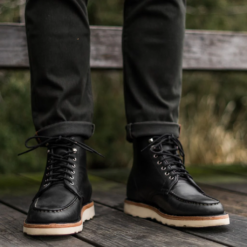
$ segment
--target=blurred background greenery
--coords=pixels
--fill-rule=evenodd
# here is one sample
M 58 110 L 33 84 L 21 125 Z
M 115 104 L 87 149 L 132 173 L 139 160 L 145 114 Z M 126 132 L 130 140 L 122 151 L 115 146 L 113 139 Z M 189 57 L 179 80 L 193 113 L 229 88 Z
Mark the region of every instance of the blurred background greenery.
M 247 144 L 247 72 L 203 72 L 185 71 L 183 78 L 183 93 L 180 111 L 180 122 L 182 126 L 181 138 L 186 154 L 186 165 L 238 164 L 245 166 L 247 158 L 246 148 Z M 24 141 L 35 133 L 31 117 L 29 77 L 29 71 L 0 70 L 0 148 L 1 152 L 0 159 L 0 173 L 21 172 L 31 172 L 42 171 L 45 163 L 45 150 L 38 150 L 17 158 L 17 154 L 25 150 Z M 89 164 L 90 168 L 105 168 L 130 167 L 132 162 L 132 154 L 131 145 L 126 142 L 124 127 L 126 123 L 124 109 L 123 92 L 122 71 L 92 71 L 92 77 L 94 96 L 94 122 L 96 126 L 96 131 L 92 139 L 86 143 L 105 155 L 104 160 L 94 155 L 88 155 Z M 194 0 L 187 0 L 187 29 L 235 31 L 246 31 L 247 15 L 247 4 L 245 0 L 206 0 L 202 1 Z M 123 0 L 107 0 L 101 1 L 89 0 L 88 8 L 91 25 L 105 25 L 118 26 L 122 25 Z M 24 0 L 0 0 L 0 22 L 23 22 Z

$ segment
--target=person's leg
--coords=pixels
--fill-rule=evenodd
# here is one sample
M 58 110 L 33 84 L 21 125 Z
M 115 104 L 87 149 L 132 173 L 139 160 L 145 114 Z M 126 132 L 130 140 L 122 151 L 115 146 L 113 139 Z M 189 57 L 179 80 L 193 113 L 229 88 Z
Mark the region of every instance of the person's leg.
M 82 230 L 83 221 L 92 218 L 94 214 L 94 207 L 91 198 L 92 189 L 88 179 L 86 167 L 86 151 L 96 152 L 84 144 L 84 139 L 88 139 L 93 133 L 92 114 L 93 110 L 91 89 L 89 60 L 90 54 L 90 32 L 87 14 L 86 0 L 28 0 L 26 7 L 26 27 L 31 73 L 32 114 L 35 127 L 37 131 L 36 136 L 32 137 L 38 141 L 38 145 L 34 148 L 46 146 L 48 155 L 46 168 L 40 188 L 30 207 L 27 219 L 24 224 L 24 232 L 30 235 L 56 235 L 73 234 Z M 34 149 L 30 147 L 30 152 Z
M 177 123 L 181 91 L 181 74 L 182 52 L 184 32 L 185 4 L 183 0 L 170 1 L 156 0 L 145 0 L 141 1 L 137 0 L 133 1 L 129 0 L 125 0 L 124 18 L 123 41 L 124 75 L 125 107 L 126 105 L 127 127 L 128 139 L 141 136 L 146 133 L 153 134 L 164 134 L 169 127 L 169 132 L 178 135 L 179 127 Z
M 68 1 L 64 0 L 35 0 L 28 0 L 26 7 L 26 29 L 28 45 L 31 74 L 32 113 L 34 124 L 38 135 L 63 134 L 81 134 L 89 138 L 93 132 L 92 116 L 93 108 L 90 78 L 90 67 L 89 63 L 90 51 L 90 32 L 87 14 L 86 0 L 72 0 Z
M 203 192 L 195 183 L 184 167 L 184 155 L 182 146 L 178 140 L 179 136 L 178 113 L 181 94 L 182 54 L 185 20 L 185 0 L 125 0 L 123 40 L 124 75 L 125 102 L 127 121 L 126 131 L 128 141 L 133 142 L 134 154 L 134 161 L 127 187 L 127 198 L 124 209 L 126 213 L 136 216 L 147 218 L 154 218 L 162 223 L 177 226 L 201 227 L 228 224 L 230 219 L 226 216 L 220 202 L 207 196 Z

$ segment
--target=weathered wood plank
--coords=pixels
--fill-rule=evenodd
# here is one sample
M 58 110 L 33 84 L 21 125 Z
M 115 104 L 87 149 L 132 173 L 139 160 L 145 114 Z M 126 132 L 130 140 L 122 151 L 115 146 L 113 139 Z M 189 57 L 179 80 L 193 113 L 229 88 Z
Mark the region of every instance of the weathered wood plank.
M 132 217 L 116 210 L 105 207 L 97 204 L 96 211 L 99 215 L 93 220 L 85 223 L 84 231 L 77 236 L 82 236 L 98 244 L 109 247 L 121 246 L 132 247 L 137 247 L 141 246 L 145 247 L 178 246 L 223 246 L 208 240 L 199 238 L 196 236 L 190 235 L 176 229 L 163 226 L 154 222 Z
M 123 209 L 123 201 L 125 197 L 125 185 L 103 179 L 98 177 L 90 176 L 94 191 L 93 195 L 93 199 L 97 202 L 106 206 L 104 206 L 97 204 L 96 213 L 96 218 L 92 221 L 86 223 L 84 230 L 81 236 L 92 241 L 94 241 L 98 244 L 102 244 L 100 237 L 93 235 L 88 238 L 88 234 L 94 229 L 94 232 L 99 230 L 101 236 L 114 243 L 121 240 L 110 235 L 117 234 L 122 234 L 126 235 L 127 233 L 125 229 L 121 233 L 120 228 L 121 222 L 118 222 L 118 218 L 126 217 L 123 213 L 119 212 Z M 205 186 L 203 189 L 211 195 L 220 199 L 224 203 L 225 208 L 229 208 L 228 212 L 235 212 L 239 215 L 232 214 L 230 215 L 231 225 L 222 227 L 203 229 L 179 229 L 177 230 L 185 232 L 217 242 L 227 246 L 246 246 L 246 238 L 244 232 L 246 231 L 247 223 L 247 218 L 240 215 L 246 214 L 246 196 L 237 194 L 223 190 L 219 190 Z M 7 195 L 9 196 L 1 196 L 0 199 L 18 208 L 24 209 L 27 213 L 29 203 L 27 202 L 32 197 Z M 130 224 L 138 224 L 134 227 L 139 230 L 144 223 L 142 222 L 151 222 L 136 218 L 136 223 L 126 222 L 126 227 Z M 163 232 L 168 232 L 165 226 L 152 222 L 152 223 L 157 225 Z M 98 222 L 96 219 L 106 217 L 108 221 Z M 137 236 L 142 236 L 142 231 L 136 232 Z M 131 235 L 130 238 L 133 242 L 136 235 Z M 115 207 L 121 215 L 116 214 Z M 113 212 L 114 216 L 110 216 L 109 212 Z M 134 230 L 128 229 L 130 233 Z M 133 217 L 126 216 L 131 219 Z M 115 229 L 115 221 L 117 221 Z M 88 233 L 87 229 L 91 229 Z M 110 230 L 114 228 L 114 232 Z
M 234 192 L 223 190 L 225 189 L 218 189 L 205 185 L 201 185 L 201 187 L 204 191 L 204 192 L 212 197 L 216 198 L 221 201 L 222 205 L 223 203 L 224 208 L 227 212 L 247 217 L 247 193 L 245 196 L 244 194 L 242 195 Z
M 184 232 L 190 233 L 199 236 L 216 241 L 217 242 L 224 243 L 228 246 L 246 247 L 247 245 L 247 234 L 246 236 L 247 228 L 247 219 L 243 217 L 235 215 L 230 215 L 231 226 L 227 227 L 203 228 L 199 229 L 185 229 Z
M 183 63 L 183 68 L 189 70 L 247 70 L 247 49 L 246 45 L 247 41 L 247 34 L 243 33 L 205 31 L 187 30 L 185 37 Z M 122 29 L 119 27 L 103 27 L 91 26 L 91 67 L 93 68 L 122 69 L 121 38 Z M 25 32 L 25 28 L 23 24 L 0 24 L 0 67 L 5 68 L 29 68 Z
M 153 222 L 135 218 L 126 215 L 118 210 L 107 207 L 96 203 L 96 216 L 94 220 L 84 223 L 84 229 L 82 233 L 76 236 L 84 240 L 97 244 L 100 246 L 165 246 L 171 246 L 171 242 L 179 246 L 222 246 L 208 240 L 204 240 L 186 233 L 181 233 L 181 231 L 164 226 L 161 226 Z M 91 180 L 94 185 L 93 186 L 96 191 L 96 198 L 100 199 L 100 190 L 108 194 L 104 194 L 106 198 L 106 204 L 115 205 L 116 201 L 120 200 L 123 201 L 123 193 L 124 195 L 123 185 L 112 182 L 108 182 L 103 179 L 95 177 L 91 177 Z M 0 199 L 11 206 L 26 213 L 27 213 L 31 199 L 38 188 L 38 184 L 34 180 L 32 186 L 33 192 L 31 191 L 18 195 L 20 193 L 11 193 L 11 189 L 6 195 L 1 194 Z M 23 177 L 17 177 L 18 180 L 26 179 Z M 117 193 L 120 193 L 121 197 L 116 197 Z M 29 179 L 27 183 L 31 183 L 33 182 Z M 110 194 L 112 190 L 114 192 Z
M 0 204 L 0 246 L 3 247 L 14 247 L 12 246 L 21 247 L 28 246 L 33 247 L 33 246 L 37 247 L 50 246 L 62 247 L 73 246 L 79 247 L 80 246 L 86 247 L 93 246 L 81 240 L 71 236 L 49 237 L 31 237 L 23 234 L 22 229 L 23 223 L 26 217 L 25 215 L 4 205 Z
M 186 32 L 185 39 L 184 49 L 183 64 L 183 68 L 186 69 L 211 70 L 247 70 L 247 45 L 246 47 L 247 40 L 247 34 L 243 33 L 226 32 L 204 31 L 200 31 L 190 30 Z
M 24 26 L 23 24 L 1 24 L 0 27 L 0 67 L 20 67 L 20 68 L 29 66 L 28 56 L 27 49 L 26 38 Z
M 220 184 L 212 184 L 212 185 L 217 187 L 220 188 L 234 192 L 245 194 L 247 195 L 247 183 L 222 183 Z
M 0 204 L 0 211 L 2 212 L 0 216 L 0 246 L 52 246 L 93 246 L 77 239 L 86 240 L 101 246 L 111 247 L 120 246 L 148 246 L 171 246 L 173 243 L 173 246 L 206 246 L 213 247 L 224 246 L 208 240 L 203 240 L 199 237 L 194 236 L 165 226 L 161 226 L 153 222 L 135 218 L 128 216 L 123 213 L 105 206 L 99 205 L 96 204 L 96 215 L 95 219 L 84 223 L 84 228 L 82 232 L 77 234 L 77 238 L 68 236 L 64 237 L 30 237 L 22 233 L 22 224 L 25 219 L 25 215 L 4 205 Z

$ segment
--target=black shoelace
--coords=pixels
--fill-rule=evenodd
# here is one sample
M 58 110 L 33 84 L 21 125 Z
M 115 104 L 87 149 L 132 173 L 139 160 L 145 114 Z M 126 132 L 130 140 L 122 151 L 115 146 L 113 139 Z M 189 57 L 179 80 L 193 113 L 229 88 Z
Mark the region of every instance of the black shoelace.
M 77 149 L 73 148 L 73 144 L 89 152 L 94 153 L 103 157 L 102 155 L 90 147 L 83 143 L 76 141 L 71 138 L 61 136 L 57 137 L 41 136 L 35 136 L 28 138 L 25 142 L 25 146 L 30 149 L 17 155 L 22 155 L 32 151 L 40 147 L 48 147 L 48 161 L 46 177 L 44 186 L 46 186 L 52 182 L 57 182 L 67 180 L 71 185 L 75 185 L 72 180 L 74 179 L 73 174 L 75 173 L 74 168 L 77 166 L 72 162 L 77 159 L 72 155 L 77 152 Z M 29 140 L 36 139 L 39 138 L 45 140 L 36 145 L 30 146 L 28 144 Z M 52 153 L 51 150 L 59 149 L 59 147 L 63 151 L 59 154 Z M 72 159 L 73 161 L 71 161 L 68 159 Z
M 172 135 L 168 135 L 166 134 L 156 138 L 150 138 L 154 140 L 147 146 L 143 149 L 140 151 L 145 151 L 148 147 L 152 153 L 154 158 L 159 158 L 157 162 L 158 165 L 161 165 L 161 169 L 166 172 L 164 174 L 169 177 L 170 180 L 174 180 L 174 181 L 171 185 L 170 191 L 178 181 L 179 177 L 187 179 L 192 179 L 192 178 L 186 170 L 184 163 L 185 163 L 185 157 L 182 145 L 178 139 Z M 170 147 L 166 150 L 164 150 L 163 146 L 167 146 Z

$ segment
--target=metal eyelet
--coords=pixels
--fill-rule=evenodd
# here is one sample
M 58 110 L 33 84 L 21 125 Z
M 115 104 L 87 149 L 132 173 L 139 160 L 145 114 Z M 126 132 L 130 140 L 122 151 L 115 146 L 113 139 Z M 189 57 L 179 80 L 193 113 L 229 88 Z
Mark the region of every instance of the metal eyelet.
M 159 155 L 155 154 L 154 153 L 153 158 L 157 158 L 158 156 Z
M 175 178 L 171 176 L 170 177 L 169 175 L 169 179 L 172 180 Z
M 72 176 L 69 178 L 73 180 L 74 178 L 74 176 Z
M 48 148 L 47 153 L 50 153 L 50 150 Z
M 50 184 L 51 183 L 47 183 L 42 186 L 46 187 L 50 185 Z
M 160 161 L 158 161 L 157 164 L 160 165 L 163 163 Z
M 73 148 L 73 152 L 76 153 L 77 151 L 77 149 L 75 148 Z
M 151 138 L 147 141 L 150 143 L 154 142 L 153 141 L 153 138 Z
M 51 173 L 47 172 L 49 173 L 46 173 L 46 177 L 47 176 Z
M 76 161 L 78 159 L 74 158 L 73 161 Z
M 166 176 L 170 175 L 170 173 L 166 172 L 165 173 Z
M 164 170 L 162 171 L 166 170 L 166 167 L 161 167 L 161 170 Z
M 71 174 L 75 174 L 75 171 L 71 171 Z
M 74 185 L 74 182 L 70 182 L 71 185 Z
M 77 166 L 74 164 L 71 166 L 74 168 Z

